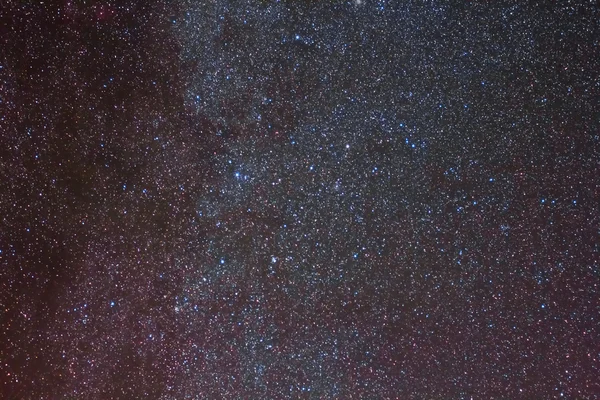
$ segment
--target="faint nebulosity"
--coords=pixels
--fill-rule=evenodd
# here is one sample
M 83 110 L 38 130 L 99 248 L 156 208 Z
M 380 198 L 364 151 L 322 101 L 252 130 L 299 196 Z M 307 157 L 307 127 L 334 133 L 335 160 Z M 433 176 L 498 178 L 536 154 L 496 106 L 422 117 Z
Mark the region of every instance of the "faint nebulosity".
M 148 1 L 8 1 L 0 7 L 0 398 L 10 399 L 600 399 L 600 10 L 594 1 L 525 2 L 152 0 Z

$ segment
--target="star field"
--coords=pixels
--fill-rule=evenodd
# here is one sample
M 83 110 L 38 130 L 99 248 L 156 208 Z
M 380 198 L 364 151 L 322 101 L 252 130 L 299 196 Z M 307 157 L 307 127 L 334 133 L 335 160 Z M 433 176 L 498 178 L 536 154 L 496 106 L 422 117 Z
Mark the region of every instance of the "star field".
M 286 1 L 192 0 L 108 1 L 8 2 L 0 10 L 0 398 L 12 399 L 600 399 L 600 11 L 592 1 L 522 4 L 514 2 Z

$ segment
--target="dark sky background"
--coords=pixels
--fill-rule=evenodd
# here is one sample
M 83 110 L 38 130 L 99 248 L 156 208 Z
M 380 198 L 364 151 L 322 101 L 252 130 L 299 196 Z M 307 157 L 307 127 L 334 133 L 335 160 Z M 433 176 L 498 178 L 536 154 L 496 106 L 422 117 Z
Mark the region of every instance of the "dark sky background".
M 594 1 L 521 2 L 355 1 L 9 1 L 0 4 L 0 399 L 600 399 L 600 11 Z

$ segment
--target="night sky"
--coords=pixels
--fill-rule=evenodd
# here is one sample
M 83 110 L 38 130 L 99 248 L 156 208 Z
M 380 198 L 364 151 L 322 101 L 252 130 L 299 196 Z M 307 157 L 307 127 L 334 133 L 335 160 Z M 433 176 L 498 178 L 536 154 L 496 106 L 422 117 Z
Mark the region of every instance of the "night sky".
M 323 1 L 158 0 L 140 1 L 7 1 L 0 4 L 0 399 L 34 399 L 600 399 L 600 10 L 595 1 Z

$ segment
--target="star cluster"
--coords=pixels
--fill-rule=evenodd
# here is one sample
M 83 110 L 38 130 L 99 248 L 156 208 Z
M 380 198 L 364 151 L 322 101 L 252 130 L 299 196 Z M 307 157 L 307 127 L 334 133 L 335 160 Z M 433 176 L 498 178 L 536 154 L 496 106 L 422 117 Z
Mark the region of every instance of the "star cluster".
M 600 399 L 600 116 L 600 12 L 592 2 L 565 1 L 560 3 L 347 1 L 154 0 L 146 2 L 119 1 L 11 2 L 0 11 L 0 249 L 0 392 L 5 399 L 466 399 Z

